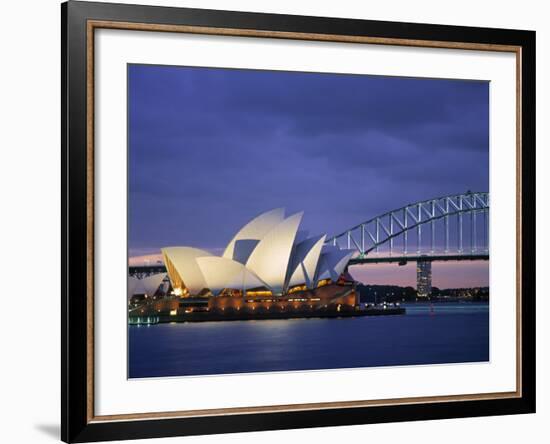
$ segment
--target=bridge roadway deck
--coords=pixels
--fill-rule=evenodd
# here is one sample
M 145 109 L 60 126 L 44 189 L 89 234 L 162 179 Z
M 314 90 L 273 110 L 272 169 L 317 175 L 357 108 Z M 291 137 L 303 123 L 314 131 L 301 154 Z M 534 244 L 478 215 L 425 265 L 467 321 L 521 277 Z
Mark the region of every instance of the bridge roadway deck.
M 413 255 L 377 256 L 373 255 L 362 258 L 357 257 L 350 260 L 349 265 L 353 265 L 375 263 L 399 263 L 416 262 L 420 260 L 439 261 L 461 261 L 484 260 L 489 260 L 489 254 L 460 254 L 439 254 L 417 255 Z
M 420 260 L 441 261 L 461 261 L 484 260 L 489 260 L 489 254 L 475 254 L 452 254 L 418 255 L 414 255 L 378 256 L 373 255 L 363 258 L 352 258 L 349 263 L 349 265 L 369 264 L 380 263 L 399 263 L 416 262 Z M 164 265 L 158 264 L 153 265 L 133 266 L 129 266 L 129 274 L 134 275 L 138 273 L 152 274 L 153 273 L 165 273 L 166 269 Z

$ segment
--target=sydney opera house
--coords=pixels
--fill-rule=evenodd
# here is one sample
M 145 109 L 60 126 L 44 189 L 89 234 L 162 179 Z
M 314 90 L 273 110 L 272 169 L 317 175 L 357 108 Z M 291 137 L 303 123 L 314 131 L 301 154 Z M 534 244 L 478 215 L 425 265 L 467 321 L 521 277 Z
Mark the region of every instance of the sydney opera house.
M 169 313 L 176 316 L 195 312 L 240 313 L 246 312 L 254 314 L 295 311 L 333 310 L 338 312 L 354 310 L 357 304 L 354 284 L 350 277 L 344 272 L 352 253 L 326 244 L 326 235 L 308 236 L 307 232 L 299 230 L 303 212 L 285 217 L 284 209 L 275 209 L 259 215 L 239 230 L 229 242 L 220 257 L 205 250 L 184 246 L 162 248 L 162 253 L 174 297 L 160 300 L 148 308 L 151 313 Z M 158 275 L 147 278 L 149 283 L 160 284 L 161 280 Z

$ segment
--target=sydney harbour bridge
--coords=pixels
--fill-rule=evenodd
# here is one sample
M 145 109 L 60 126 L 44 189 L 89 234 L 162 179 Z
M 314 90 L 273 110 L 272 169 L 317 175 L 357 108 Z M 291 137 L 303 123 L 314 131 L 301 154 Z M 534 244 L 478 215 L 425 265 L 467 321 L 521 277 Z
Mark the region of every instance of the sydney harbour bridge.
M 468 192 L 466 193 L 435 198 L 410 204 L 367 220 L 337 235 L 327 239 L 327 243 L 346 249 L 351 249 L 356 251 L 349 265 L 372 263 L 414 261 L 419 259 L 436 261 L 443 260 L 489 260 L 489 192 Z
M 409 204 L 364 221 L 337 235 L 327 238 L 327 244 L 337 246 L 342 249 L 355 250 L 348 266 L 364 264 L 393 263 L 404 265 L 409 262 L 416 262 L 422 265 L 437 261 L 489 260 L 489 192 L 469 192 L 434 198 Z M 165 271 L 164 265 L 133 266 L 129 267 L 129 274 L 142 276 Z

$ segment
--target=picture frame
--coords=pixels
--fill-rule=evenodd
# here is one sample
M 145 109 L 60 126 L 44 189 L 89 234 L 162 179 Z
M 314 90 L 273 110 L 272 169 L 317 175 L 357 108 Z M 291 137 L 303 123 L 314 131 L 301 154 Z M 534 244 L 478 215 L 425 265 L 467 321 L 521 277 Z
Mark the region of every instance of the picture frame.
M 300 428 L 529 413 L 535 413 L 535 101 L 535 32 L 527 31 L 298 16 L 70 1 L 61 5 L 62 39 L 62 127 L 62 277 L 62 317 L 61 434 L 64 442 L 82 442 Z M 415 49 L 462 50 L 514 54 L 516 62 L 516 171 L 510 172 L 516 176 L 516 194 L 508 197 L 516 203 L 516 232 L 508 235 L 515 237 L 516 255 L 513 259 L 516 272 L 516 391 L 394 398 L 272 405 L 249 407 L 186 410 L 104 415 L 96 415 L 95 345 L 94 338 L 96 318 L 94 295 L 98 277 L 94 271 L 95 230 L 94 207 L 97 197 L 94 192 L 100 179 L 94 170 L 94 147 L 98 129 L 95 125 L 95 57 L 94 34 L 100 29 L 139 32 L 145 39 L 150 32 L 283 40 L 405 47 Z

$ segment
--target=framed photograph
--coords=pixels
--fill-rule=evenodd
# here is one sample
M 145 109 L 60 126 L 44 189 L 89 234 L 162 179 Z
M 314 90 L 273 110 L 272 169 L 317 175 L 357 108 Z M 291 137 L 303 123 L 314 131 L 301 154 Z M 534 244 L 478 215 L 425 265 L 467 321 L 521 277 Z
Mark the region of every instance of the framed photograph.
M 526 413 L 535 412 L 535 32 L 525 31 L 68 1 L 62 5 L 62 402 L 62 440 L 80 442 Z

